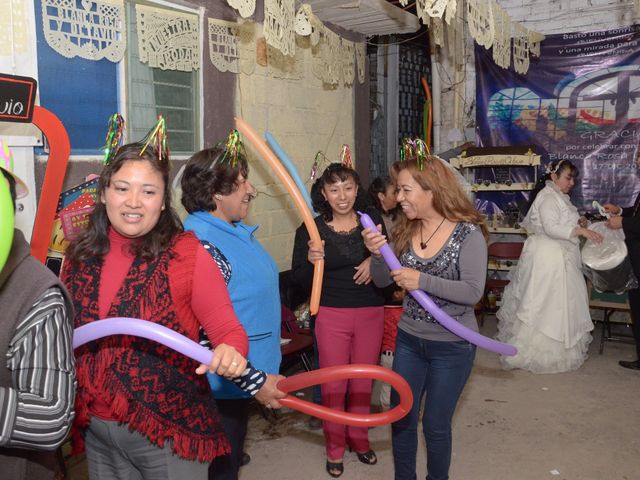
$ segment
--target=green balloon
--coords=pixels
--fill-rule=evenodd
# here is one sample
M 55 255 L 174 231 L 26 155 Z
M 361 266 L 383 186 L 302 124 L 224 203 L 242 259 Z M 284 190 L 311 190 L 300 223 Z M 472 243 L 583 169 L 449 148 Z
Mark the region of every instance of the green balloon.
M 14 212 L 13 203 L 8 183 L 4 177 L 0 173 L 0 270 L 1 272 L 10 253 L 13 238 L 14 228 Z

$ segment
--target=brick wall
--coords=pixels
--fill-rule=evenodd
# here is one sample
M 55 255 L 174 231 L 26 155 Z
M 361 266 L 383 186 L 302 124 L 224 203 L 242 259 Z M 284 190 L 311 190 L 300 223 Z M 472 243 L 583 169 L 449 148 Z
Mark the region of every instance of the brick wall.
M 236 113 L 241 116 L 259 133 L 270 131 L 295 165 L 303 179 L 307 179 L 317 151 L 322 150 L 330 160 L 337 161 L 342 144 L 349 144 L 355 163 L 354 128 L 354 88 L 341 85 L 335 88 L 326 86 L 312 74 L 310 49 L 304 49 L 304 74 L 302 79 L 288 79 L 268 76 L 268 68 L 257 65 L 253 75 L 241 75 L 236 90 Z M 260 193 L 252 204 L 247 222 L 260 225 L 257 235 L 261 242 L 273 257 L 281 271 L 290 268 L 295 229 L 303 222 L 289 194 L 265 161 L 257 155 L 251 146 L 247 145 L 247 150 L 250 157 L 250 171 L 249 178 Z

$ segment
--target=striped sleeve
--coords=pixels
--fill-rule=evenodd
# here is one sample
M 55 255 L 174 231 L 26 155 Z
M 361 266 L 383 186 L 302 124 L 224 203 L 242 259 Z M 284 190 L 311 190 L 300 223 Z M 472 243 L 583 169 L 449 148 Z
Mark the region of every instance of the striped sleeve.
M 72 342 L 72 328 L 63 296 L 59 288 L 54 287 L 47 290 L 33 306 L 24 319 L 18 324 L 6 355 L 7 365 L 12 377 L 12 388 L 0 387 L 0 446 L 54 450 L 63 442 L 71 425 L 74 414 L 73 406 L 76 386 Z

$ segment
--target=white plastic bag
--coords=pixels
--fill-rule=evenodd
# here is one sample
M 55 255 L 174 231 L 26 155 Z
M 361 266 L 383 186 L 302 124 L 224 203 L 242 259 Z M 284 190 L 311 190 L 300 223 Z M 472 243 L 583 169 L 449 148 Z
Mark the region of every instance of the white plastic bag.
M 603 241 L 599 244 L 589 240 L 585 242 L 581 252 L 584 273 L 598 292 L 611 291 L 620 294 L 630 289 L 637 288 L 638 283 L 631 267 L 624 238 L 624 232 L 620 229 L 614 230 L 607 228 L 605 222 L 590 224 L 589 228 L 603 236 Z

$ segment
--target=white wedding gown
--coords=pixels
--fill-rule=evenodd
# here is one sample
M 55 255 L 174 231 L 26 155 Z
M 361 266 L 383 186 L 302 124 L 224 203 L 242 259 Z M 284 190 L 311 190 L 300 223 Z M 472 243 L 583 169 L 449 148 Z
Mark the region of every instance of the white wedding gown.
M 570 203 L 568 195 L 564 194 L 551 182 L 547 182 L 547 186 L 539 193 L 523 223 L 529 234 L 517 266 L 511 273 L 511 281 L 504 290 L 501 307 L 498 311 L 498 339 L 515 346 L 518 350 L 517 356 L 501 356 L 502 368 L 520 368 L 536 373 L 557 373 L 578 369 L 586 359 L 593 327 L 588 306 L 588 294 L 581 266 L 581 261 L 577 238 L 571 235 L 578 222 L 579 215 L 575 207 Z

